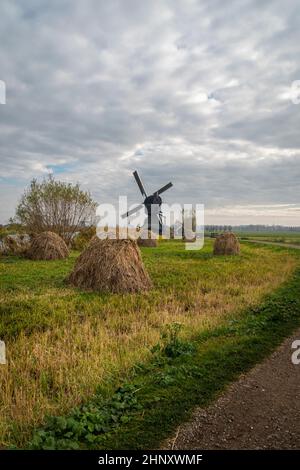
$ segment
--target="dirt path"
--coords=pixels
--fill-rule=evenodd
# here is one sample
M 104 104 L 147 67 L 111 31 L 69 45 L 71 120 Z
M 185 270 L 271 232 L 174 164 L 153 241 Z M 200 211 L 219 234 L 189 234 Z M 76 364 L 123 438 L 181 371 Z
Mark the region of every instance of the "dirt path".
M 234 383 L 227 390 L 216 402 L 206 409 L 196 409 L 191 420 L 178 428 L 174 436 L 165 443 L 163 449 L 300 449 L 300 365 L 293 365 L 291 361 L 291 345 L 294 339 L 300 340 L 300 328 L 293 336 L 285 340 L 283 344 L 268 358 Z

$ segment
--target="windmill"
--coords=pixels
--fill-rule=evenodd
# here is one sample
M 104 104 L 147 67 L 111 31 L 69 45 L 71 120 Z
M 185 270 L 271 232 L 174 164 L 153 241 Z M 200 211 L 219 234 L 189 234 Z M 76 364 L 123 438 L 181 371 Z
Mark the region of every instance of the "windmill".
M 136 181 L 142 195 L 145 198 L 143 202 L 120 217 L 124 218 L 128 217 L 138 212 L 144 206 L 147 214 L 148 222 L 147 221 L 148 230 L 155 230 L 155 216 L 156 216 L 158 223 L 159 234 L 162 235 L 162 220 L 163 216 L 160 208 L 162 204 L 162 199 L 159 194 L 161 194 L 173 186 L 174 185 L 170 182 L 152 194 L 148 196 L 147 195 L 140 177 L 137 171 L 133 171 L 133 175 Z

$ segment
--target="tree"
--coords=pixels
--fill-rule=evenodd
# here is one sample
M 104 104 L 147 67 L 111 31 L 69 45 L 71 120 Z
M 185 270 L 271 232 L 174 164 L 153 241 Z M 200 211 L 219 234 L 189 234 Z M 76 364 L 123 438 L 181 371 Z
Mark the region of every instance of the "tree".
M 23 224 L 29 232 L 39 233 L 45 231 L 52 231 L 60 235 L 69 244 L 74 234 L 81 228 L 92 224 L 95 220 L 95 213 L 97 204 L 93 200 L 89 192 L 82 190 L 78 184 L 74 185 L 67 183 L 56 181 L 51 175 L 40 183 L 35 179 L 32 180 L 29 187 L 24 193 L 16 210 L 16 220 Z

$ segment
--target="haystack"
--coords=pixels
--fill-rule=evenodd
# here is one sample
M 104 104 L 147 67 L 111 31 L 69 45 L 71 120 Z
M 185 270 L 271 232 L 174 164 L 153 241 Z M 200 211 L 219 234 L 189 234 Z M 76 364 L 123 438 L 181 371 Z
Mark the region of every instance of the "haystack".
M 135 240 L 125 239 L 115 240 L 106 239 L 102 240 L 96 237 L 94 237 L 89 245 L 81 254 L 77 260 L 74 269 L 68 278 L 68 282 L 77 287 L 84 289 L 90 289 L 95 291 L 121 293 L 132 292 L 137 292 L 150 289 L 152 285 L 149 277 L 144 267 L 141 257 L 140 251 Z
M 43 232 L 34 236 L 30 247 L 27 252 L 26 256 L 33 260 L 49 260 L 62 259 L 68 257 L 69 253 L 69 249 L 64 241 L 60 236 L 53 232 L 47 231 L 48 232 Z
M 4 255 L 13 255 L 22 256 L 26 254 L 30 246 L 30 236 L 27 234 L 16 234 L 14 235 L 10 235 L 6 236 L 3 240 L 0 240 L 0 253 Z
M 196 238 L 196 233 L 191 230 L 185 230 L 184 233 L 183 240 L 186 242 L 195 242 Z
M 157 247 L 157 235 L 153 232 L 150 230 L 143 230 L 137 241 L 138 245 L 142 247 Z
M 236 235 L 230 232 L 225 232 L 224 234 L 218 235 L 216 239 L 215 238 L 213 253 L 215 255 L 235 255 L 240 253 L 240 245 Z

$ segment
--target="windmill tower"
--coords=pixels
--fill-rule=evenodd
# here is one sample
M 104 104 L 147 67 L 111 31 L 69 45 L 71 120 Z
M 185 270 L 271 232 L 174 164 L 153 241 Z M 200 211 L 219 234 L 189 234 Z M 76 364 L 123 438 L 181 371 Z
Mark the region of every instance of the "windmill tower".
M 138 212 L 141 208 L 145 208 L 147 215 L 147 226 L 148 230 L 162 234 L 163 216 L 161 209 L 162 199 L 160 195 L 166 191 L 174 185 L 170 182 L 155 192 L 148 196 L 146 192 L 143 184 L 139 175 L 137 171 L 133 171 L 133 175 L 144 199 L 143 203 L 140 204 L 126 213 L 122 215 L 122 219 L 128 217 Z

